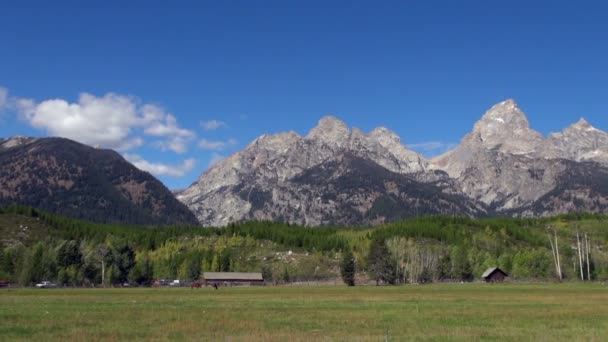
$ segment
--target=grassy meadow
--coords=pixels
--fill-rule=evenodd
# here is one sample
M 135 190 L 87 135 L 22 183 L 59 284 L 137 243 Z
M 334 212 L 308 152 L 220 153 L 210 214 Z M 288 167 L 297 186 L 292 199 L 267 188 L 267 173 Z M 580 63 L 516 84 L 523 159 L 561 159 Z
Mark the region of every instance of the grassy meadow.
M 376 341 L 421 340 L 525 340 L 544 341 L 567 340 L 604 341 L 608 335 L 608 286 L 600 284 L 511 284 L 489 285 L 479 283 L 417 286 L 370 286 L 349 288 L 342 286 L 259 287 L 207 288 L 191 290 L 187 288 L 76 289 L 0 289 L 0 341 L 94 341 L 136 340 L 157 341 L 171 340 L 288 341 Z

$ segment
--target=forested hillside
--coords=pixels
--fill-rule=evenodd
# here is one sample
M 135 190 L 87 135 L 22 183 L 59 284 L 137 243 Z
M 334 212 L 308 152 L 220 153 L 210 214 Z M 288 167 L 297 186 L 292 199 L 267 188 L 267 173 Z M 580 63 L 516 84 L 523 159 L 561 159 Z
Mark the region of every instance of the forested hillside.
M 127 161 L 118 153 L 112 150 L 98 149 L 64 138 L 14 138 L 0 144 L 0 206 L 15 204 L 37 207 L 53 213 L 78 219 L 107 223 L 122 223 L 138 225 L 159 224 L 197 224 L 196 218 L 161 182 L 148 173 L 140 170 Z
M 191 280 L 199 279 L 202 271 L 262 271 L 268 281 L 293 281 L 339 279 L 343 256 L 352 253 L 358 278 L 388 283 L 414 283 L 477 280 L 486 268 L 499 266 L 514 279 L 558 279 L 557 255 L 553 251 L 557 249 L 563 280 L 579 280 L 582 274 L 585 279 L 608 280 L 608 216 L 580 214 L 543 219 L 517 219 L 511 218 L 477 219 L 450 217 L 422 217 L 373 228 L 324 227 L 310 228 L 265 222 L 252 222 L 215 228 L 165 226 L 153 228 L 90 223 L 53 215 L 29 207 L 12 206 L 0 210 L 0 277 L 26 286 L 44 280 L 51 280 L 65 285 L 90 286 L 101 284 L 103 272 L 105 284 L 149 285 L 153 279 L 165 278 Z

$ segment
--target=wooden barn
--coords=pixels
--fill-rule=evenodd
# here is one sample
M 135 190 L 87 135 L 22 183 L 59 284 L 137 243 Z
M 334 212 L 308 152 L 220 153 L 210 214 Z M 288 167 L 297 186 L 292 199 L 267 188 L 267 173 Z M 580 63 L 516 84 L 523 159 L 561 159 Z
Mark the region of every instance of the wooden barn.
M 506 277 L 508 277 L 508 274 L 507 274 L 499 268 L 497 267 L 493 267 L 495 268 L 490 268 L 485 271 L 482 276 L 482 277 L 486 282 L 491 283 L 499 282 L 503 282 Z
M 204 272 L 203 277 L 205 286 L 222 285 L 263 285 L 264 281 L 262 273 L 255 273 L 233 272 Z

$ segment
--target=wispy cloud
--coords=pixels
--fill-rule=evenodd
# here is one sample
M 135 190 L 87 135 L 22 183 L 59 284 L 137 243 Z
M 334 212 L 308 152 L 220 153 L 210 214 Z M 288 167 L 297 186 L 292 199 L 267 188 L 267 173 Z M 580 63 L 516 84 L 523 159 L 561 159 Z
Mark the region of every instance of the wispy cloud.
M 162 151 L 172 151 L 179 154 L 182 154 L 186 152 L 188 148 L 188 144 L 190 139 L 178 136 L 174 137 L 170 137 L 163 141 L 157 141 L 152 145 Z
M 201 127 L 206 131 L 210 131 L 218 129 L 222 127 L 226 127 L 227 126 L 225 122 L 217 120 L 211 120 L 207 121 L 202 121 L 201 123 Z
M 434 156 L 438 155 L 455 148 L 458 144 L 453 142 L 433 141 L 423 142 L 418 143 L 406 144 L 409 148 L 422 154 L 426 156 Z
M 234 146 L 238 143 L 237 140 L 232 138 L 225 141 L 216 141 L 208 140 L 203 138 L 199 141 L 198 145 L 199 149 L 220 151 L 230 147 Z
M 8 91 L 6 88 L 2 87 L 0 87 L 0 110 L 2 110 L 8 103 Z
M 196 164 L 195 160 L 191 158 L 184 160 L 181 164 L 175 165 L 171 165 L 160 163 L 156 163 L 150 162 L 144 159 L 140 156 L 136 154 L 128 154 L 123 154 L 124 158 L 141 170 L 149 172 L 156 176 L 160 176 L 181 177 L 188 173 L 194 168 Z

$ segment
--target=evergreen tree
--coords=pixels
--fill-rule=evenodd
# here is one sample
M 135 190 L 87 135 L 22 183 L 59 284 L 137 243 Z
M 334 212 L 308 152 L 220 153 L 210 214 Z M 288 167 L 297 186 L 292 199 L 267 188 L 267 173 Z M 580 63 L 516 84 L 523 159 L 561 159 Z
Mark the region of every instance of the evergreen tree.
M 201 265 L 201 259 L 200 255 L 195 255 L 188 260 L 187 273 L 187 279 L 193 281 L 197 280 L 200 278 L 201 272 L 200 263 Z
M 68 267 L 74 265 L 77 267 L 80 267 L 82 259 L 82 255 L 79 248 L 79 243 L 74 240 L 62 242 L 57 251 L 57 265 L 60 267 Z
M 130 271 L 135 264 L 135 255 L 133 249 L 124 241 L 114 241 L 114 245 L 111 248 L 111 252 L 109 253 L 108 264 L 112 265 L 111 280 L 111 284 L 119 284 L 127 282 Z
M 371 242 L 368 257 L 368 271 L 372 277 L 376 280 L 376 286 L 381 281 L 392 284 L 395 282 L 396 274 L 394 264 L 391 260 L 391 255 L 383 238 L 376 237 Z
M 153 279 L 153 267 L 151 262 L 147 256 L 139 260 L 131 270 L 128 277 L 130 282 L 142 286 L 148 286 L 152 283 Z
M 348 251 L 344 252 L 343 258 L 340 267 L 341 275 L 344 282 L 349 286 L 355 286 L 355 260 L 352 251 L 348 250 Z

